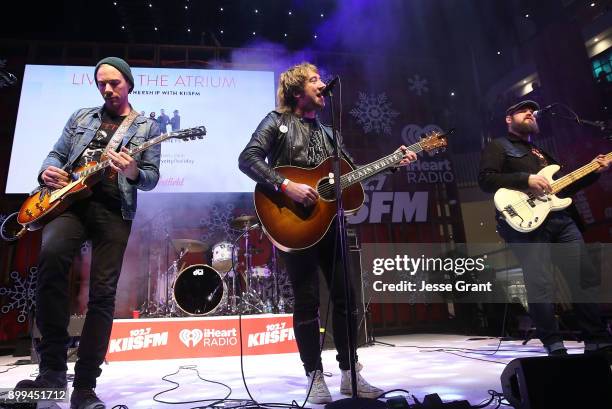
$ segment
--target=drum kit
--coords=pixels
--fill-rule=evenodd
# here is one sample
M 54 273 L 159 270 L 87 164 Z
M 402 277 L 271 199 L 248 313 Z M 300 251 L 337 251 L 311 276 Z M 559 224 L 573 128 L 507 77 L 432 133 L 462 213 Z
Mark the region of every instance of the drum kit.
M 149 288 L 146 301 L 140 309 L 140 315 L 146 317 L 226 315 L 288 312 L 285 298 L 279 288 L 279 274 L 275 248 L 263 234 L 255 216 L 246 215 L 234 218 L 230 223 L 231 228 L 241 233 L 235 241 L 221 241 L 211 246 L 202 241 L 190 239 L 171 239 L 170 243 L 176 254 L 168 269 L 158 274 L 157 281 L 157 291 L 152 295 Z M 192 264 L 179 270 L 179 266 L 184 265 L 185 257 L 188 253 L 195 254 L 209 255 L 210 264 Z

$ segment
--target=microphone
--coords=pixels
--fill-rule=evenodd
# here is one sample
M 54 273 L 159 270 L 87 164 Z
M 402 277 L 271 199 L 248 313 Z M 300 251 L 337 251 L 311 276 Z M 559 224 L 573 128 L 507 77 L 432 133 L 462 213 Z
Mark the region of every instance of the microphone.
M 335 76 L 332 80 L 329 81 L 321 92 L 321 95 L 326 96 L 328 96 L 331 92 L 339 80 L 339 76 Z
M 533 111 L 533 117 L 537 119 L 541 118 L 542 116 L 556 105 L 556 103 L 554 103 L 549 105 L 548 105 L 543 108 L 539 110 Z

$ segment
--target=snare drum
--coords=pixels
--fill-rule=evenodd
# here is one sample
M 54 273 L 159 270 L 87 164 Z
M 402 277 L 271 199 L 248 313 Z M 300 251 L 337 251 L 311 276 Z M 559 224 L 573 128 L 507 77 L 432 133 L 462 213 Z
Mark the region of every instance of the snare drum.
M 199 315 L 199 316 L 212 314 L 219 306 L 225 304 L 227 296 L 227 289 L 225 283 L 219 273 L 209 265 L 197 264 L 184 268 L 178 275 L 173 286 L 173 296 L 176 304 L 181 310 L 190 315 Z
M 220 242 L 213 246 L 212 263 L 212 267 L 220 273 L 224 274 L 231 270 L 232 266 L 233 249 L 234 249 L 233 245 L 228 242 Z

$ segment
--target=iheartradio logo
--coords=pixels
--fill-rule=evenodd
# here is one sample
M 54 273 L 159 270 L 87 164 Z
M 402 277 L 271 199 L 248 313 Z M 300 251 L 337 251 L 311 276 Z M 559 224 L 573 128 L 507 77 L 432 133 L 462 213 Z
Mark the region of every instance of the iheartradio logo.
M 182 329 L 179 334 L 179 339 L 188 347 L 195 347 L 203 338 L 203 331 L 199 329 L 191 329 L 193 330 L 186 329 Z

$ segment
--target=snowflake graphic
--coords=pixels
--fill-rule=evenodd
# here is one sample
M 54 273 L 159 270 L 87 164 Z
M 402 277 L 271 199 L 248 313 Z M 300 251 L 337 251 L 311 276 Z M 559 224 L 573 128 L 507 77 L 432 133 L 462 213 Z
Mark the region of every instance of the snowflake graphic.
M 387 97 L 385 93 L 380 94 L 377 96 L 364 93 L 360 93 L 358 102 L 355 108 L 350 111 L 357 121 L 362 126 L 365 133 L 369 133 L 372 131 L 381 132 L 387 135 L 391 135 L 391 127 L 393 124 L 393 119 L 400 114 L 391 109 L 391 103 L 387 101 Z
M 10 276 L 14 283 L 14 287 L 0 287 L 0 296 L 6 296 L 10 297 L 10 302 L 7 304 L 1 307 L 0 311 L 2 314 L 6 314 L 12 310 L 18 310 L 17 322 L 21 323 L 25 322 L 28 313 L 31 309 L 34 303 L 35 291 L 36 283 L 37 267 L 31 267 L 29 270 L 29 274 L 24 278 L 16 271 L 12 271 Z
M 171 221 L 170 211 L 164 211 L 154 216 L 150 225 L 151 229 L 151 234 L 155 237 L 163 237 L 169 230 L 171 225 Z
M 13 74 L 7 71 L 3 70 L 0 74 L 0 88 L 7 87 L 12 85 L 16 83 L 17 79 Z M 5 68 L 6 64 L 6 60 L 2 59 L 1 61 L 0 59 L 0 68 Z
M 429 91 L 428 85 L 428 81 L 426 78 L 422 78 L 416 73 L 413 77 L 408 79 L 410 91 L 413 91 L 416 95 L 420 96 Z
M 206 228 L 208 231 L 201 236 L 201 240 L 205 242 L 209 240 L 216 233 L 220 231 L 223 232 L 226 237 L 229 237 L 231 232 L 233 231 L 229 223 L 233 218 L 232 213 L 234 209 L 234 205 L 230 203 L 225 206 L 226 209 L 220 210 L 218 206 L 213 206 L 207 216 L 201 219 L 200 220 L 200 226 Z

